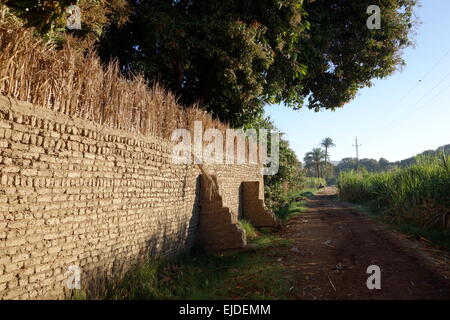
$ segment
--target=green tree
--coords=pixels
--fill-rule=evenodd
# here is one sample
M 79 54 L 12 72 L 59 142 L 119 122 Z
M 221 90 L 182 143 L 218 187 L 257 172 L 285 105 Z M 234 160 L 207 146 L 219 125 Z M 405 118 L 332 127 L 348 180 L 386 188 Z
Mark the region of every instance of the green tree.
M 410 37 L 413 19 L 412 15 L 416 0 L 361 0 L 357 1 L 339 0 L 306 1 L 296 0 L 156 0 L 150 1 L 128 0 L 133 12 L 128 24 L 121 28 L 110 26 L 101 44 L 101 55 L 106 60 L 117 56 L 124 72 L 142 72 L 147 79 L 161 82 L 178 95 L 182 104 L 187 105 L 198 102 L 215 116 L 236 126 L 240 126 L 261 116 L 264 104 L 283 103 L 294 108 L 302 107 L 306 98 L 308 107 L 317 111 L 323 108 L 333 109 L 341 107 L 352 99 L 360 88 L 371 85 L 371 79 L 387 77 L 404 64 L 400 54 L 403 49 L 411 44 Z M 379 5 L 382 11 L 382 29 L 370 30 L 366 27 L 367 7 L 374 4 Z
M 369 172 L 377 172 L 389 170 L 391 166 L 390 162 L 386 159 L 382 158 L 378 161 L 374 159 L 360 159 L 359 161 L 355 158 L 345 158 L 340 161 L 336 167 L 337 175 L 341 172 L 355 170 L 359 167 Z
M 43 36 L 48 39 L 54 39 L 63 33 L 67 31 L 66 26 L 68 15 L 65 10 L 71 5 L 75 5 L 80 6 L 82 30 L 70 32 L 75 35 L 83 38 L 88 37 L 95 39 L 99 39 L 105 27 L 111 24 L 118 25 L 123 25 L 127 20 L 129 12 L 128 4 L 126 0 L 59 0 L 23 0 L 19 1 L 11 0 L 0 0 L 0 4 L 4 4 L 11 9 L 15 15 L 24 20 L 26 27 L 33 27 Z
M 390 163 L 387 159 L 383 158 L 380 158 L 378 162 L 379 167 L 383 170 L 387 170 L 389 168 L 390 164 Z
M 296 154 L 291 148 L 288 141 L 281 137 L 279 147 L 279 167 L 278 172 L 274 175 L 269 175 L 264 177 L 265 197 L 266 204 L 270 207 L 273 208 L 277 207 L 281 205 L 286 195 L 291 191 L 299 188 L 303 180 L 302 178 L 301 163 L 298 159 Z M 273 131 L 273 130 L 278 131 L 269 117 L 261 117 L 257 120 L 246 126 L 246 129 L 252 128 L 257 129 L 265 129 Z M 270 138 L 268 144 L 268 148 L 270 151 Z
M 356 170 L 358 161 L 357 159 L 352 157 L 347 157 L 349 158 L 344 158 L 337 164 L 336 169 L 336 174 L 339 175 L 341 171 L 342 172 L 347 171 Z
M 307 153 L 306 154 L 304 158 L 305 164 L 308 167 L 314 166 L 316 171 L 317 177 L 318 178 L 322 177 L 321 176 L 321 171 L 320 169 L 326 159 L 325 152 L 320 148 L 314 148 L 313 150 Z
M 329 156 L 328 149 L 336 146 L 333 141 L 332 138 L 328 137 L 324 139 L 323 139 L 320 145 L 324 148 L 325 152 L 325 161 L 330 161 Z
M 365 168 L 367 171 L 372 172 L 376 172 L 380 171 L 380 167 L 378 161 L 374 159 L 362 159 L 358 162 L 360 166 Z

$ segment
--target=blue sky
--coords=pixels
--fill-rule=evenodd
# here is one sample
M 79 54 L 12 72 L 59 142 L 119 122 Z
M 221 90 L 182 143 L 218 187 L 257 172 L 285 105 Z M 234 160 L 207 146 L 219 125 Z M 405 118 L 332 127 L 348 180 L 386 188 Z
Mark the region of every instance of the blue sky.
M 373 87 L 362 89 L 353 101 L 335 112 L 329 111 L 316 112 L 306 109 L 295 111 L 280 105 L 266 106 L 265 111 L 272 118 L 301 160 L 306 152 L 317 146 L 324 137 L 332 137 L 336 145 L 331 151 L 331 159 L 336 160 L 355 156 L 354 140 L 357 135 L 360 145 L 360 157 L 377 159 L 383 157 L 391 161 L 404 159 L 426 150 L 433 149 L 446 144 L 450 144 L 450 16 L 450 0 L 424 0 L 421 7 L 415 11 L 421 23 L 415 37 L 415 48 L 406 49 L 403 56 L 407 64 L 403 70 L 384 80 L 375 80 Z

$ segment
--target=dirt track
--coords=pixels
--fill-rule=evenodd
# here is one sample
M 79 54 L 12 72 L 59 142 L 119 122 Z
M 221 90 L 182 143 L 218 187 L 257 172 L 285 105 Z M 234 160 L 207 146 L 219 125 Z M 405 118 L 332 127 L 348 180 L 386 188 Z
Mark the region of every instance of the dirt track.
M 300 299 L 450 299 L 450 264 L 449 253 L 432 248 L 425 243 L 410 239 L 404 235 L 388 230 L 383 226 L 372 221 L 366 216 L 353 209 L 347 204 L 336 200 L 333 189 L 327 189 L 308 201 L 308 212 L 292 219 L 283 227 L 280 233 L 281 237 L 291 239 L 293 243 L 288 255 L 281 262 L 298 275 L 297 284 L 291 288 L 293 298 Z M 365 284 L 370 275 L 365 272 L 369 265 L 378 265 L 381 269 L 381 290 L 369 290 Z

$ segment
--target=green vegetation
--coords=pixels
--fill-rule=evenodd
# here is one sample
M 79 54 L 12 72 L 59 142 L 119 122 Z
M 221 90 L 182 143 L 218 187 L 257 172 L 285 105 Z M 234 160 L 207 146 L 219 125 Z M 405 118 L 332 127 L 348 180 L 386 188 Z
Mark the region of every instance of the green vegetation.
M 279 167 L 278 172 L 274 175 L 264 177 L 265 195 L 265 201 L 267 206 L 273 209 L 278 207 L 283 203 L 283 199 L 287 194 L 293 190 L 299 190 L 304 188 L 305 178 L 301 170 L 301 165 L 294 151 L 290 147 L 288 142 L 284 139 L 280 139 L 279 158 Z
M 360 203 L 366 203 L 372 208 L 380 212 L 383 218 L 394 224 L 403 225 L 408 225 L 421 228 L 425 230 L 435 230 L 448 232 L 450 227 L 450 157 L 444 153 L 438 155 L 424 156 L 417 157 L 416 163 L 408 167 L 382 173 L 370 173 L 364 170 L 357 172 L 353 171 L 340 173 L 338 180 L 339 195 L 344 200 Z
M 396 167 L 405 168 L 412 165 L 417 163 L 416 160 L 417 156 L 399 161 L 391 162 L 384 158 L 380 158 L 378 161 L 374 159 L 360 159 L 359 161 L 355 158 L 350 158 L 352 157 L 342 159 L 334 168 L 338 176 L 340 172 L 356 170 L 358 166 L 370 172 L 382 172 L 392 170 L 394 170 Z M 444 152 L 448 154 L 450 153 L 450 145 L 441 146 L 435 150 L 429 150 L 425 151 L 418 155 L 419 156 L 436 156 L 440 153 Z
M 328 162 L 330 161 L 329 154 L 328 150 L 333 147 L 336 147 L 335 143 L 333 142 L 332 138 L 328 137 L 323 139 L 320 145 L 324 148 L 325 157 L 325 161 Z
M 350 1 L 250 0 L 194 1 L 164 0 L 143 1 L 133 0 L 20 0 L 0 0 L 0 5 L 5 5 L 29 27 L 33 28 L 46 40 L 66 41 L 68 33 L 80 40 L 85 39 L 90 41 L 72 41 L 72 47 L 98 48 L 104 62 L 109 63 L 112 58 L 117 60 L 125 75 L 142 74 L 148 82 L 158 81 L 176 95 L 183 107 L 198 103 L 212 115 L 235 126 L 242 126 L 261 115 L 265 104 L 282 103 L 293 108 L 300 108 L 305 104 L 316 111 L 341 107 L 354 98 L 358 90 L 371 84 L 372 79 L 388 77 L 404 64 L 400 52 L 411 44 L 414 22 L 413 10 L 417 0 L 386 0 L 379 4 L 383 13 L 383 28 L 377 31 L 366 29 L 367 7 L 374 2 L 370 0 Z M 67 6 L 77 4 L 81 10 L 81 30 L 71 31 L 66 28 Z
M 304 169 L 305 174 L 309 176 L 314 176 L 319 179 L 324 178 L 328 184 L 335 184 L 334 167 L 330 161 L 329 153 L 329 149 L 336 146 L 334 143 L 332 138 L 328 137 L 322 140 L 319 148 L 314 148 L 309 152 L 305 154 L 304 161 L 305 162 Z M 327 184 L 323 183 L 322 185 L 324 186 Z
M 444 232 L 437 230 L 428 230 L 415 226 L 407 224 L 395 225 L 394 229 L 404 233 L 409 234 L 413 236 L 418 240 L 427 241 L 425 242 L 430 242 L 442 248 L 450 250 L 450 235 L 448 232 Z
M 298 202 L 289 202 L 279 209 L 275 211 L 276 216 L 280 219 L 284 221 L 286 221 L 292 218 L 297 215 L 305 212 L 306 208 L 304 207 L 305 203 L 305 201 L 300 201 Z
M 439 247 L 446 249 L 450 249 L 450 233 L 442 231 L 430 229 L 427 229 L 409 224 L 404 223 L 398 224 L 400 223 L 393 224 L 391 220 L 387 219 L 383 214 L 381 210 L 374 208 L 364 204 L 352 204 L 352 206 L 360 212 L 364 213 L 372 219 L 377 222 L 386 224 L 390 229 L 394 230 L 413 236 L 415 239 L 423 241 L 430 242 Z
M 91 298 L 122 299 L 248 299 L 288 299 L 290 286 L 294 280 L 294 276 L 279 260 L 290 247 L 290 241 L 279 237 L 271 231 L 263 230 L 256 230 L 247 220 L 239 220 L 241 227 L 245 230 L 249 244 L 256 246 L 255 250 L 235 253 L 213 254 L 204 251 L 200 248 L 195 248 L 188 254 L 184 254 L 172 259 L 164 259 L 147 261 L 138 265 L 132 269 L 119 281 L 111 282 L 102 297 L 91 297 L 83 293 L 76 293 L 75 299 Z M 304 190 L 300 192 L 292 192 L 284 198 L 285 204 L 275 212 L 280 219 L 285 221 L 305 211 L 305 200 L 314 194 L 315 188 Z M 314 178 L 310 183 L 317 184 Z M 277 250 L 265 250 L 269 248 Z
M 344 158 L 336 165 L 335 170 L 336 174 L 338 175 L 342 172 L 361 169 L 365 170 L 369 172 L 382 172 L 394 169 L 395 166 L 385 159 L 380 157 L 379 161 L 372 159 L 360 159 L 350 157 Z
M 316 189 L 320 186 L 327 186 L 327 179 L 315 174 L 314 168 L 319 168 L 319 173 L 329 173 L 329 168 L 333 166 L 325 161 L 328 153 L 319 148 L 317 148 L 305 156 L 305 164 L 303 168 L 295 153 L 291 148 L 288 141 L 281 137 L 279 147 L 279 171 L 274 175 L 269 175 L 264 177 L 265 198 L 265 204 L 275 212 L 280 208 L 285 207 L 289 199 L 305 190 Z M 248 126 L 256 129 L 276 130 L 276 129 L 269 117 L 255 122 Z M 330 137 L 321 141 L 327 145 L 327 150 L 335 145 Z M 270 143 L 267 148 L 270 149 Z
M 277 248 L 280 257 L 288 248 L 289 242 L 270 233 L 260 233 L 250 242 L 256 246 L 256 250 L 244 252 L 225 254 L 210 254 L 198 248 L 193 249 L 191 253 L 179 256 L 173 259 L 163 259 L 156 261 L 148 261 L 133 268 L 119 281 L 109 285 L 104 295 L 99 298 L 114 299 L 234 299 L 287 299 L 293 277 L 278 260 L 278 256 L 268 255 L 263 248 Z M 248 225 L 241 222 L 245 227 L 247 232 Z
M 325 163 L 326 159 L 326 153 L 320 148 L 314 148 L 313 150 L 307 153 L 306 154 L 304 158 L 306 168 L 314 168 L 318 179 L 322 177 L 321 170 L 321 169 Z
M 360 88 L 371 85 L 371 79 L 388 77 L 404 63 L 400 54 L 403 49 L 411 44 L 410 37 L 414 25 L 413 12 L 417 0 L 396 0 L 376 1 L 383 13 L 383 28 L 379 30 L 366 29 L 367 7 L 375 3 L 371 0 L 348 1 L 252 0 L 191 1 L 160 0 L 146 1 L 128 0 L 132 13 L 127 24 L 123 28 L 109 27 L 101 42 L 101 53 L 106 62 L 112 57 L 117 57 L 123 71 L 142 72 L 149 81 L 160 81 L 179 97 L 182 104 L 187 106 L 200 101 L 203 107 L 212 114 L 234 126 L 244 125 L 261 114 L 265 104 L 282 103 L 293 108 L 301 108 L 306 101 L 308 107 L 315 110 L 339 108 L 352 99 Z
M 242 219 L 239 221 L 241 227 L 245 232 L 247 239 L 248 240 L 252 240 L 256 238 L 257 238 L 258 235 L 257 232 L 251 223 L 246 220 Z
M 265 202 L 268 207 L 274 210 L 284 205 L 286 197 L 287 197 L 293 192 L 298 192 L 306 188 L 317 188 L 321 183 L 325 185 L 324 179 L 311 178 L 306 176 L 301 163 L 294 152 L 289 145 L 289 142 L 282 138 L 280 138 L 279 149 L 279 167 L 278 172 L 274 175 L 269 175 L 264 177 Z M 265 129 L 278 131 L 269 118 L 261 118 L 248 126 L 255 129 Z M 270 141 L 268 141 L 268 148 L 270 151 Z
M 189 300 L 210 299 L 290 299 L 289 290 L 295 280 L 295 275 L 286 268 L 280 261 L 291 247 L 291 241 L 279 237 L 270 230 L 263 229 L 257 230 L 246 220 L 239 220 L 241 227 L 245 230 L 249 244 L 255 246 L 254 250 L 231 253 L 214 254 L 206 252 L 199 247 L 193 249 L 188 253 L 169 259 L 149 260 L 139 264 L 127 272 L 123 278 L 110 281 L 105 290 L 100 296 L 94 296 L 82 291 L 76 291 L 71 299 L 129 299 L 133 300 L 150 299 L 185 299 Z M 280 219 L 285 221 L 305 211 L 305 200 L 314 195 L 315 188 L 304 190 L 300 192 L 292 192 L 284 198 L 285 205 L 275 212 Z M 312 179 L 311 183 L 318 183 Z
M 129 7 L 126 0 L 105 0 L 101 1 L 83 0 L 76 1 L 72 0 L 23 0 L 19 1 L 11 0 L 0 0 L 0 4 L 6 4 L 14 14 L 24 20 L 26 27 L 33 27 L 44 39 L 53 40 L 63 37 L 64 33 L 69 32 L 75 35 L 79 38 L 90 38 L 96 40 L 100 38 L 105 28 L 111 25 L 121 26 L 127 22 L 129 13 Z M 81 23 L 82 29 L 74 32 L 66 29 L 66 22 L 69 15 L 65 10 L 72 4 L 79 5 L 81 12 Z
M 419 154 L 418 156 L 436 156 L 443 152 L 447 154 L 450 154 L 450 144 L 445 145 L 441 146 L 434 150 L 427 150 Z M 416 163 L 416 160 L 417 156 L 416 156 L 392 163 L 391 165 L 396 166 L 402 167 L 406 167 Z
M 292 192 L 289 196 L 285 197 L 283 205 L 275 210 L 274 211 L 275 215 L 282 221 L 286 221 L 302 213 L 306 212 L 306 206 L 305 208 L 306 199 L 313 196 L 317 188 L 312 188 L 310 189 L 306 189 L 300 192 Z

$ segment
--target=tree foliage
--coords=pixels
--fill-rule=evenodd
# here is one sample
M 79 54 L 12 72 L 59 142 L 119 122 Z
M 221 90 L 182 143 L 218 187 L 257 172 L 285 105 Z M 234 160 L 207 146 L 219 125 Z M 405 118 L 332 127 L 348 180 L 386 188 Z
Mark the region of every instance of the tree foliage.
M 307 1 L 304 7 L 311 25 L 308 38 L 302 38 L 300 42 L 303 47 L 305 62 L 308 66 L 308 72 L 305 77 L 303 95 L 308 96 L 309 106 L 317 111 L 321 108 L 335 109 L 341 107 L 352 99 L 360 88 L 371 85 L 371 80 L 375 78 L 383 78 L 388 76 L 405 64 L 401 56 L 402 49 L 411 45 L 410 35 L 414 24 L 413 9 L 418 2 L 414 0 L 361 0 L 357 1 L 339 0 L 324 0 L 320 1 Z M 377 5 L 381 8 L 382 26 L 379 30 L 370 30 L 365 27 L 367 19 L 366 11 L 369 5 Z
M 341 172 L 356 170 L 361 169 L 365 170 L 369 172 L 377 172 L 387 170 L 390 168 L 390 163 L 386 159 L 382 158 L 378 161 L 374 159 L 360 159 L 358 163 L 358 159 L 349 157 L 343 159 L 338 163 L 336 167 L 336 171 L 337 175 Z
M 339 0 L 304 1 L 298 0 L 158 0 L 148 1 L 128 0 L 133 12 L 128 23 L 122 29 L 111 25 L 102 43 L 101 52 L 105 60 L 118 57 L 124 71 L 142 71 L 148 79 L 160 81 L 180 96 L 180 102 L 187 105 L 197 102 L 213 114 L 238 127 L 261 116 L 263 104 L 282 103 L 294 108 L 301 108 L 306 98 L 308 107 L 317 111 L 323 108 L 333 109 L 341 107 L 352 99 L 360 88 L 371 85 L 371 79 L 387 77 L 403 64 L 400 54 L 402 49 L 411 44 L 412 12 L 417 0 L 361 0 L 357 1 Z M 382 29 L 370 30 L 366 27 L 367 7 L 374 4 L 379 5 L 382 11 Z
M 324 148 L 325 154 L 325 161 L 329 161 L 329 154 L 328 150 L 331 148 L 336 146 L 332 139 L 333 138 L 328 137 L 323 139 L 320 145 Z
M 314 148 L 313 150 L 305 154 L 304 160 L 305 164 L 305 167 L 309 169 L 314 169 L 317 176 L 317 178 L 321 178 L 322 174 L 321 169 L 323 169 L 325 164 L 326 164 L 326 154 L 324 150 L 320 148 Z
M 34 28 L 43 36 L 47 38 L 52 38 L 63 32 L 67 31 L 66 26 L 68 16 L 66 9 L 71 5 L 76 5 L 80 7 L 82 29 L 73 33 L 80 37 L 89 37 L 93 39 L 98 39 L 102 33 L 104 28 L 111 24 L 122 25 L 127 21 L 128 13 L 128 5 L 126 0 L 48 0 L 22 0 L 18 1 L 12 0 L 0 0 L 0 3 L 6 4 L 17 16 L 25 21 L 25 26 Z
M 281 137 L 279 145 L 279 167 L 278 172 L 274 175 L 268 175 L 264 177 L 265 197 L 265 201 L 268 206 L 272 208 L 279 207 L 282 203 L 284 198 L 289 192 L 299 188 L 304 179 L 301 168 L 302 164 L 298 159 L 295 153 L 291 148 L 288 141 L 287 141 Z M 262 129 L 273 131 L 278 131 L 269 117 L 261 117 L 247 126 L 247 128 Z M 270 139 L 268 142 L 268 150 L 272 149 L 270 148 Z
M 428 150 L 421 153 L 413 157 L 398 161 L 394 162 L 391 162 L 384 158 L 380 158 L 378 161 L 374 159 L 367 159 L 367 158 L 359 160 L 359 168 L 364 170 L 368 172 L 379 172 L 390 171 L 396 168 L 404 168 L 408 167 L 417 163 L 417 159 L 424 157 L 433 157 L 437 156 L 442 153 L 450 154 L 450 144 L 448 145 L 441 146 L 434 150 Z M 335 170 L 337 175 L 342 172 L 350 171 L 358 169 L 358 159 L 349 157 L 343 159 L 336 165 Z
M 161 82 L 178 95 L 182 104 L 187 106 L 198 102 L 215 116 L 236 126 L 241 126 L 261 116 L 264 104 L 283 103 L 294 108 L 300 108 L 305 104 L 316 111 L 341 107 L 352 99 L 360 88 L 371 85 L 371 79 L 386 77 L 402 66 L 401 51 L 410 44 L 414 7 L 418 0 L 362 0 L 358 1 L 336 0 L 154 0 L 150 1 L 130 0 L 0 0 L 8 6 L 31 27 L 35 28 L 43 35 L 51 38 L 65 30 L 67 5 L 77 4 L 82 10 L 82 31 L 71 32 L 82 38 L 97 39 L 103 35 L 100 47 L 101 54 L 105 61 L 117 57 L 124 72 L 142 72 L 148 80 Z M 382 29 L 370 30 L 366 27 L 367 7 L 374 4 L 380 6 L 382 15 Z
M 442 152 L 447 153 L 445 154 L 450 154 L 450 144 L 449 144 L 438 147 L 436 150 L 428 150 L 423 152 L 418 155 L 421 156 L 432 156 L 437 155 Z M 406 167 L 416 163 L 417 161 L 417 156 L 398 161 L 392 164 L 398 166 L 402 167 Z

